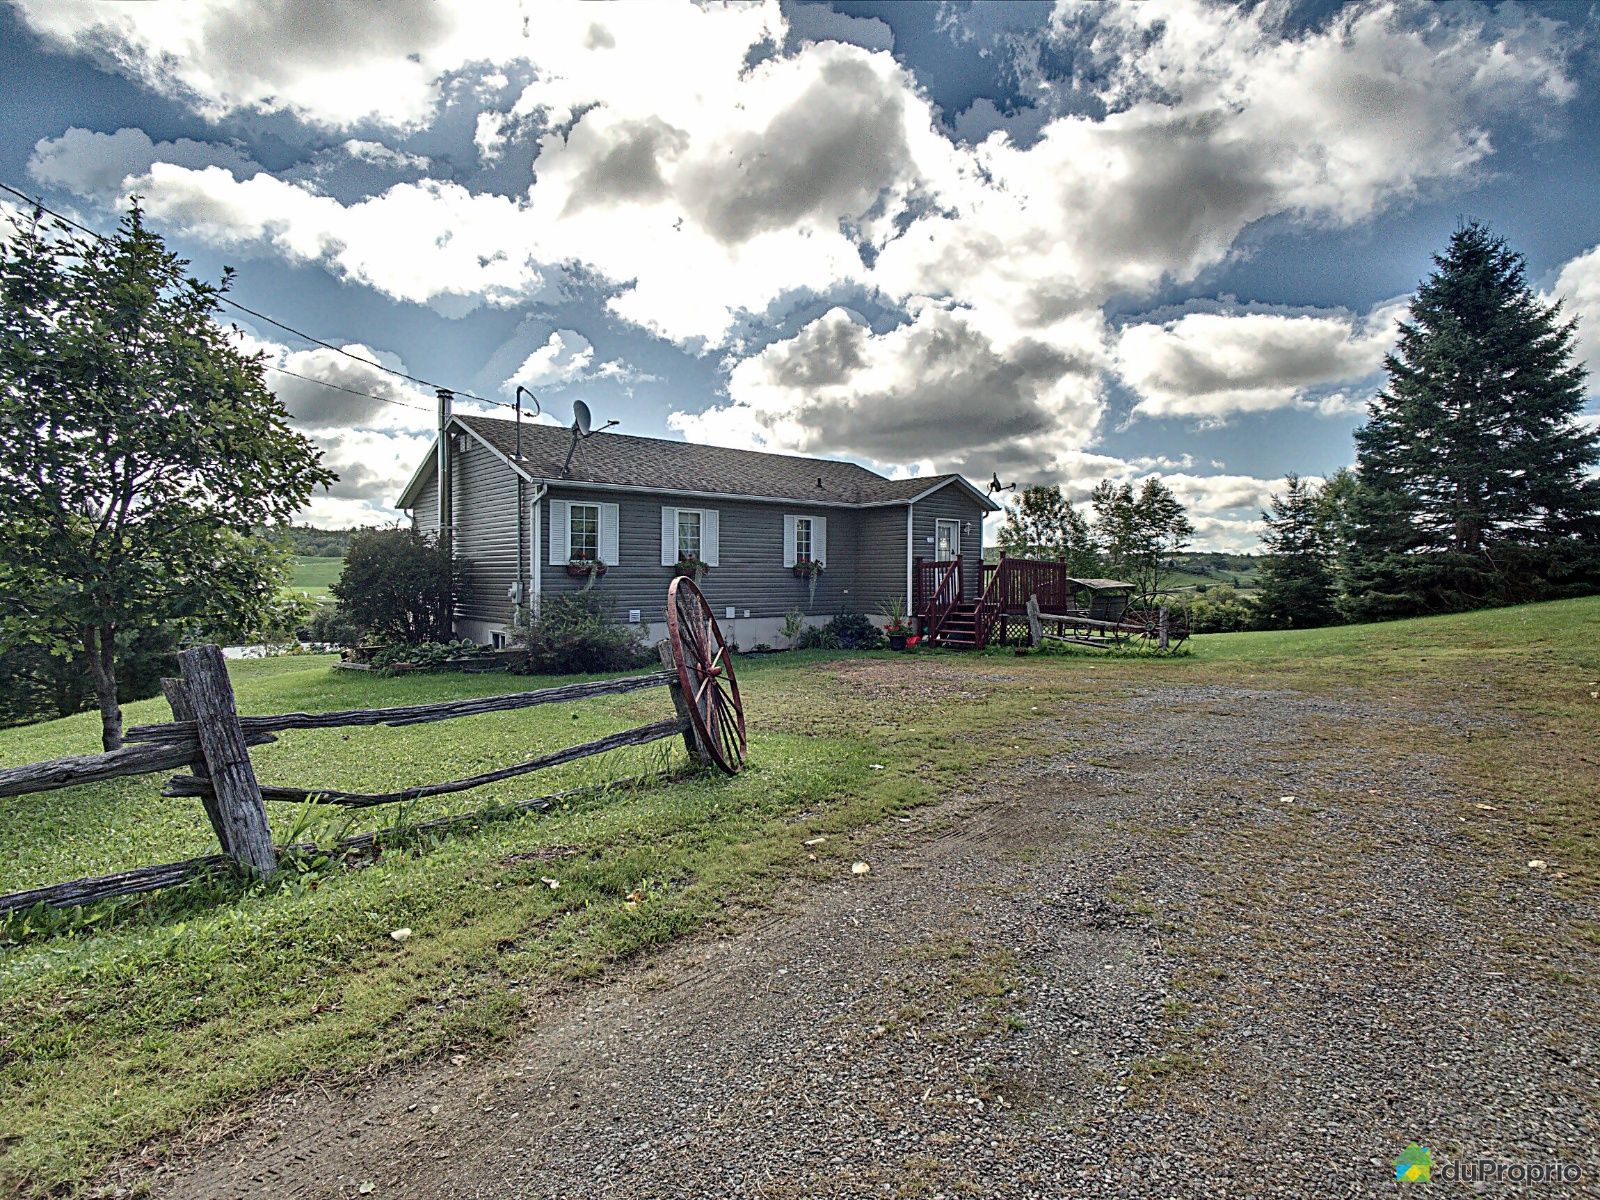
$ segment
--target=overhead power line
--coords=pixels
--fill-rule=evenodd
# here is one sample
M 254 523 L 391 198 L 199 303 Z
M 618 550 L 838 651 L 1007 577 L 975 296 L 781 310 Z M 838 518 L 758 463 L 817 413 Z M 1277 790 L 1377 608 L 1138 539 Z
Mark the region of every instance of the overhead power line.
M 358 396 L 423 412 L 431 412 L 427 407 L 388 397 L 381 396 L 310 376 L 273 364 L 262 364 L 267 369 L 327 388 Z
M 292 335 L 384 373 L 424 387 L 451 392 L 455 397 L 493 406 L 510 408 L 515 406 L 507 401 L 483 397 L 471 392 L 441 384 L 378 363 L 328 341 L 305 332 L 273 317 L 234 300 L 224 294 L 217 297 L 221 302 L 236 310 Z M 45 205 L 42 201 L 0 180 L 0 190 L 17 197 L 37 212 L 47 214 L 65 224 L 101 241 L 108 240 L 105 235 Z M 421 407 L 332 384 L 324 384 L 330 387 L 390 403 L 416 408 Z M 275 370 L 317 383 L 322 381 L 274 366 Z

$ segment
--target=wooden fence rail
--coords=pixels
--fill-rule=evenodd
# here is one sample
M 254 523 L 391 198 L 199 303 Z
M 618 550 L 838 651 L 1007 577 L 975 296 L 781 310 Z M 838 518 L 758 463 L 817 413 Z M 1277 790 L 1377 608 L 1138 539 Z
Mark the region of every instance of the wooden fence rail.
M 649 674 L 573 684 L 520 693 L 388 708 L 347 710 L 316 714 L 297 713 L 239 717 L 240 727 L 248 736 L 280 731 L 365 726 L 404 726 L 614 694 L 669 685 L 675 677 L 674 672 L 662 671 Z M 167 723 L 134 726 L 125 733 L 129 741 L 162 741 L 195 734 L 193 720 L 178 720 Z
M 232 871 L 235 860 L 223 853 L 101 876 L 78 879 L 0 897 L 0 916 L 8 912 L 25 912 L 42 903 L 50 907 L 63 908 L 105 900 L 143 894 Z M 458 813 L 406 825 L 400 833 L 405 836 L 416 836 L 480 823 L 488 816 L 548 811 L 563 801 L 647 781 L 657 776 L 642 776 L 627 780 L 583 787 L 525 800 L 486 812 Z M 306 842 L 282 847 L 283 852 L 315 853 L 320 850 L 343 853 L 367 849 L 395 835 L 394 829 L 378 829 L 344 837 L 326 849 Z
M 263 786 L 259 789 L 264 800 L 323 803 L 353 807 L 367 807 L 415 800 L 463 791 L 624 747 L 641 745 L 682 734 L 686 723 L 674 718 L 614 734 L 510 766 L 458 780 L 435 784 L 419 785 L 385 793 L 352 793 L 328 789 Z M 162 794 L 171 797 L 206 797 L 214 794 L 212 781 L 199 776 L 176 776 Z
M 506 695 L 387 708 L 239 717 L 222 652 L 214 645 L 181 653 L 182 678 L 162 680 L 175 720 L 129 729 L 130 745 L 115 751 L 0 769 L 0 797 L 23 795 L 122 777 L 186 768 L 190 774 L 173 777 L 163 795 L 200 798 L 224 854 L 0 897 L 0 913 L 41 902 L 61 905 L 166 886 L 228 860 L 260 876 L 272 876 L 278 865 L 264 800 L 307 801 L 364 807 L 456 793 L 618 749 L 682 735 L 692 759 L 705 766 L 711 760 L 694 733 L 677 671 L 669 670 Z M 671 692 L 676 716 L 469 777 L 381 793 L 355 793 L 315 787 L 261 786 L 247 748 L 276 741 L 275 731 L 380 725 L 405 726 L 664 686 Z M 672 661 L 663 645 L 663 665 Z
M 126 746 L 119 750 L 99 754 L 65 757 L 43 762 L 0 769 L 0 798 L 49 791 L 117 778 L 181 769 L 195 759 L 199 751 L 199 740 L 192 731 L 188 735 L 168 741 Z M 253 746 L 278 740 L 270 736 L 258 736 L 249 740 Z

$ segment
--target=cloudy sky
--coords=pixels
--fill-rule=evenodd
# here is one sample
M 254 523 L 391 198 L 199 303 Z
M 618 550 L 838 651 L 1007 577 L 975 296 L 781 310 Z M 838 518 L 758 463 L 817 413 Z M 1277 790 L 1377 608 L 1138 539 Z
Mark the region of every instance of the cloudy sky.
M 10 1 L 0 4 L 0 59 L 8 94 L 0 178 L 105 229 L 128 193 L 143 195 L 152 223 L 207 276 L 237 266 L 236 299 L 352 352 L 340 356 L 256 320 L 239 323 L 276 368 L 267 377 L 343 478 L 306 516 L 321 524 L 382 520 L 428 441 L 433 397 L 358 358 L 503 401 L 522 383 L 564 424 L 577 397 L 629 432 L 855 459 L 896 475 L 952 470 L 1086 491 L 1099 479 L 1162 475 L 1190 505 L 1205 547 L 1250 548 L 1258 508 L 1289 470 L 1317 477 L 1351 461 L 1351 438 L 1408 295 L 1461 218 L 1485 219 L 1528 256 L 1531 283 L 1565 300 L 1591 334 L 1583 352 L 1600 379 L 1600 4 L 1265 3 L 1251 8 L 1165 0 L 1136 4 L 562 4 L 508 0 Z

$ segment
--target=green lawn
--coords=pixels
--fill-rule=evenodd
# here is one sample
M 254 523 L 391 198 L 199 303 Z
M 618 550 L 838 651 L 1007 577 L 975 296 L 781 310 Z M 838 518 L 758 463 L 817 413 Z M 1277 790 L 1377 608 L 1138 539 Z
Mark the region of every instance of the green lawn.
M 345 560 L 341 557 L 317 557 L 297 555 L 293 557 L 293 570 L 289 586 L 295 591 L 314 598 L 328 597 L 331 585 L 339 580 Z
M 1454 781 L 1480 795 L 1513 797 L 1527 819 L 1507 864 L 1539 855 L 1561 863 L 1576 887 L 1600 878 L 1596 789 L 1600 750 L 1600 598 L 1422 621 L 1295 633 L 1204 636 L 1177 658 L 1104 657 L 1091 652 L 1014 656 L 796 654 L 744 660 L 740 666 L 752 736 L 749 772 L 735 779 L 701 776 L 582 799 L 550 816 L 498 822 L 436 843 L 397 846 L 361 870 L 290 871 L 273 890 L 173 894 L 71 936 L 33 937 L 0 953 L 0 1194 L 72 1191 L 114 1156 L 161 1139 L 289 1079 L 350 1077 L 377 1064 L 492 1045 L 515 1030 L 526 997 L 557 979 L 581 978 L 675 937 L 726 922 L 794 871 L 848 871 L 848 849 L 837 835 L 811 853 L 805 839 L 848 831 L 949 792 L 964 779 L 1061 743 L 1039 719 L 1059 716 L 1089 738 L 1105 690 L 1213 683 L 1353 692 L 1380 699 L 1422 697 L 1517 721 L 1468 734 L 1426 733 Z M 399 729 L 292 732 L 252 753 L 264 781 L 370 790 L 471 773 L 663 716 L 664 690 Z M 161 800 L 157 776 L 0 801 L 0 892 L 214 851 L 198 802 Z M 392 705 L 537 687 L 548 681 L 500 676 L 377 676 L 331 670 L 329 658 L 304 656 L 229 664 L 243 713 Z M 666 742 L 409 808 L 408 820 L 656 770 L 682 746 Z M 0 733 L 0 765 L 96 749 L 96 717 L 88 714 Z M 1356 753 L 1418 736 L 1378 724 L 1341 733 Z M 128 705 L 129 724 L 166 718 L 160 700 Z M 295 826 L 295 806 L 273 806 L 280 840 Z M 393 811 L 366 810 L 350 830 L 393 822 Z M 325 844 L 344 828 L 330 816 L 311 830 Z

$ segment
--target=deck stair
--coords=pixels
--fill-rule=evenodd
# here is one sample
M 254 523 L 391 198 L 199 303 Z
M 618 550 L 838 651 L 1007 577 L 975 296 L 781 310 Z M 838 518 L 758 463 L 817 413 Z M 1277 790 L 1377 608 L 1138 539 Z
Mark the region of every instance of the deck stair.
M 931 645 L 954 649 L 971 649 L 980 647 L 979 630 L 983 618 L 992 613 L 986 613 L 986 609 L 993 609 L 993 605 L 986 606 L 978 600 L 961 600 L 954 605 L 937 630 L 931 633 L 928 640 Z

